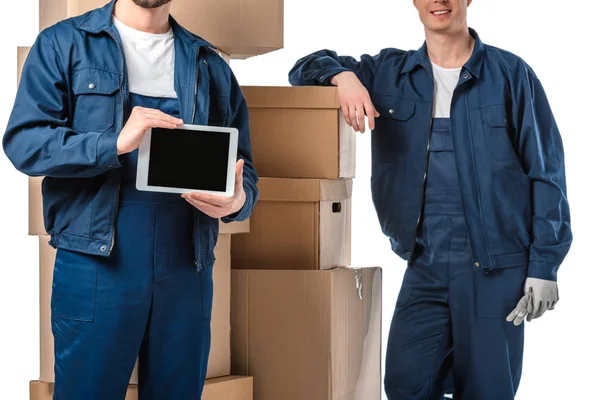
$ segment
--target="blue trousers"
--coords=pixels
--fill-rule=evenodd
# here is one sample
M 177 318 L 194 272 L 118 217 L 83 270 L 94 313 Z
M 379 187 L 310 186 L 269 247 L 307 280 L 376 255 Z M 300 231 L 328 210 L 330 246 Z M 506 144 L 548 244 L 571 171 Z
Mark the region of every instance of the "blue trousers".
M 55 377 L 54 400 L 115 400 L 124 398 L 135 361 L 139 353 L 139 399 L 144 400 L 199 400 L 203 389 L 210 345 L 210 321 L 213 291 L 212 268 L 197 272 L 194 261 L 191 206 L 178 195 L 159 193 L 139 192 L 134 188 L 137 156 L 136 152 L 130 154 L 123 167 L 123 184 L 116 221 L 116 235 L 113 249 L 109 257 L 94 256 L 58 249 L 56 257 L 51 305 L 52 311 L 52 327 L 55 344 Z M 163 100 L 152 108 L 168 105 L 176 102 Z
M 448 119 L 435 119 L 433 125 L 424 206 L 413 258 L 409 261 L 397 302 L 390 330 L 386 361 L 385 390 L 389 400 L 441 400 L 445 393 L 452 393 L 455 400 L 513 400 L 519 384 L 522 367 L 524 332 L 523 325 L 516 327 L 504 320 L 521 298 L 527 269 L 525 265 L 506 269 L 485 271 L 475 267 L 460 196 Z

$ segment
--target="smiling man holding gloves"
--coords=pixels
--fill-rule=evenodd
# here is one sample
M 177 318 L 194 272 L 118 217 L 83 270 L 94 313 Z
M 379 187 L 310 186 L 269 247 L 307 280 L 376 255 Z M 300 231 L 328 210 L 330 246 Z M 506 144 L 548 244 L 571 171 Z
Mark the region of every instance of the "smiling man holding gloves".
M 521 377 L 524 335 L 523 319 L 538 318 L 558 302 L 557 271 L 572 243 L 562 140 L 540 81 L 525 61 L 508 52 L 482 43 L 476 32 L 467 26 L 466 15 L 472 0 L 413 0 L 425 28 L 426 43 L 418 52 L 384 48 L 377 56 L 363 55 L 359 61 L 324 49 L 300 59 L 289 74 L 291 85 L 336 85 L 346 121 L 357 131 L 365 132 L 365 114 L 372 132 L 372 196 L 383 231 L 390 239 L 393 250 L 408 263 L 391 326 L 387 351 L 385 387 L 389 400 L 441 400 L 451 381 L 455 400 L 513 400 Z
M 226 222 L 248 218 L 258 198 L 257 175 L 252 165 L 247 106 L 233 73 L 209 43 L 183 29 L 169 14 L 170 0 L 114 0 L 104 7 L 61 22 L 40 33 L 25 63 L 13 111 L 3 141 L 4 150 L 17 169 L 31 176 L 45 176 L 42 187 L 45 226 L 57 251 L 52 290 L 52 327 L 55 343 L 55 400 L 123 399 L 138 353 L 140 399 L 199 399 L 202 393 L 210 346 L 210 321 L 213 295 L 212 272 L 219 217 Z M 135 185 L 138 147 L 148 127 L 175 128 L 183 123 L 201 125 L 231 126 L 240 130 L 235 195 L 228 198 L 200 194 L 180 195 L 137 191 Z

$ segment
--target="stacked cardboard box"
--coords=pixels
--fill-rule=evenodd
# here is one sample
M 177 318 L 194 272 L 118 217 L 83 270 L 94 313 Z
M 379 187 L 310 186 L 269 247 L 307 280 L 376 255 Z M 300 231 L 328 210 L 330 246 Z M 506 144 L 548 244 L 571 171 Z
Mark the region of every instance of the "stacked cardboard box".
M 254 164 L 260 176 L 260 199 L 250 219 L 251 232 L 232 237 L 232 372 L 253 375 L 255 397 L 262 400 L 332 400 L 336 399 L 375 400 L 380 398 L 381 356 L 381 268 L 350 269 L 350 240 L 352 179 L 355 167 L 355 132 L 344 123 L 336 88 L 312 87 L 242 87 L 249 109 Z
M 185 28 L 202 37 L 217 47 L 220 55 L 228 62 L 232 58 L 241 59 L 266 53 L 283 48 L 283 0 L 262 0 L 242 3 L 237 0 L 178 0 L 172 4 L 172 14 Z M 221 225 L 215 255 L 214 282 L 215 286 L 211 327 L 211 348 L 205 392 L 202 398 L 206 400 L 228 399 L 235 400 L 249 400 L 253 399 L 252 378 L 230 376 L 231 365 L 230 342 L 231 235 L 250 230 L 247 222 Z M 29 234 L 39 236 L 40 268 L 40 379 L 30 384 L 31 399 L 51 399 L 54 374 L 53 341 L 50 324 L 50 302 L 55 250 L 48 245 L 49 238 L 43 224 L 41 186 L 43 177 L 29 179 Z M 105 5 L 109 0 L 39 0 L 39 23 L 40 31 L 62 20 Z M 17 51 L 18 63 L 18 80 L 29 49 L 21 46 Z M 127 394 L 127 399 L 137 399 L 137 387 L 133 384 Z M 135 368 L 131 378 L 131 384 L 138 382 Z
M 228 376 L 226 377 L 210 379 L 206 381 L 203 394 L 201 400 L 253 400 L 253 378 L 245 376 Z M 30 400 L 51 400 L 53 395 L 54 384 L 37 381 L 30 381 Z M 129 385 L 125 400 L 138 400 L 138 389 L 137 385 Z

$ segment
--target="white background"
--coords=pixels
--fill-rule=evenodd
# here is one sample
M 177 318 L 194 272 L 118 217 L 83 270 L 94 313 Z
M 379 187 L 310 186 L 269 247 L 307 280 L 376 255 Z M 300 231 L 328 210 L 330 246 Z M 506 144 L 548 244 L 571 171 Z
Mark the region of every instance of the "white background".
M 600 319 L 597 301 L 600 284 L 600 266 L 596 257 L 599 220 L 597 191 L 599 167 L 597 163 L 600 147 L 598 84 L 597 2 L 589 0 L 576 1 L 475 0 L 469 10 L 469 25 L 477 30 L 484 42 L 509 50 L 523 57 L 534 69 L 544 85 L 563 136 L 566 151 L 568 187 L 575 240 L 570 253 L 559 273 L 560 301 L 556 309 L 527 326 L 524 368 L 518 400 L 600 399 L 598 384 L 600 377 L 600 337 L 595 325 Z M 364 53 L 376 54 L 383 47 L 418 48 L 424 39 L 423 29 L 411 0 L 285 0 L 285 50 L 243 61 L 233 61 L 232 66 L 242 85 L 287 85 L 287 73 L 297 59 L 315 50 L 326 48 L 357 57 Z M 27 178 L 14 170 L 2 153 L 0 163 L 0 398 L 13 400 L 28 399 L 28 381 L 39 377 L 37 237 L 27 237 Z M 393 309 L 405 266 L 391 251 L 379 228 L 370 197 L 370 136 L 358 136 L 357 170 L 353 203 L 353 267 L 380 266 L 384 268 L 383 325 L 385 345 Z M 16 46 L 30 46 L 37 35 L 37 4 L 35 0 L 2 1 L 3 20 L 0 26 L 0 134 L 4 131 L 14 97 L 16 82 Z

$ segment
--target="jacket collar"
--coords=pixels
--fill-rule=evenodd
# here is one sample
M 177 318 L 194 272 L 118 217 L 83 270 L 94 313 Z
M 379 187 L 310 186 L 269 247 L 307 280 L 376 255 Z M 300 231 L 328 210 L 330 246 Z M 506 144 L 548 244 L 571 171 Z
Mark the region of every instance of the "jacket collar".
M 117 0 L 111 0 L 111 2 L 100 8 L 95 9 L 84 15 L 82 19 L 77 25 L 78 28 L 85 31 L 93 34 L 97 34 L 107 30 L 113 26 L 112 15 L 113 17 L 114 8 Z M 212 44 L 194 35 L 178 24 L 174 18 L 170 14 L 169 20 L 174 36 L 179 38 L 187 42 L 191 45 L 216 49 Z
M 472 75 L 478 78 L 480 77 L 483 64 L 485 49 L 483 44 L 475 30 L 469 27 L 469 34 L 475 39 L 475 43 L 472 55 L 464 66 Z M 430 71 L 430 62 L 427 51 L 426 41 L 421 48 L 409 57 L 401 73 L 406 73 L 410 72 L 420 65 Z

